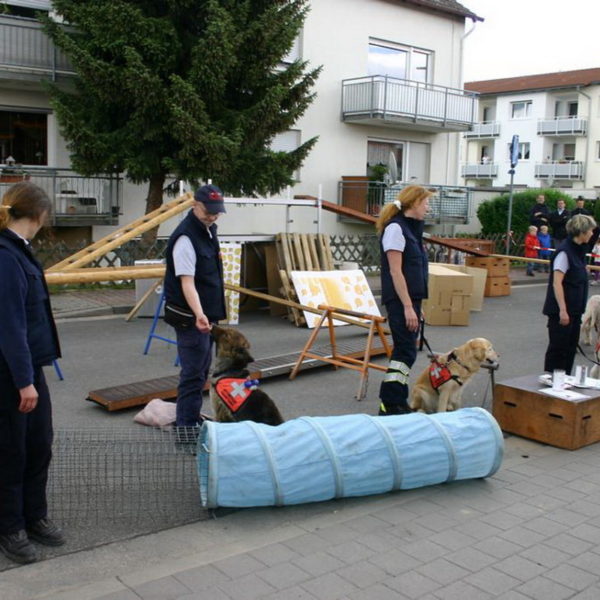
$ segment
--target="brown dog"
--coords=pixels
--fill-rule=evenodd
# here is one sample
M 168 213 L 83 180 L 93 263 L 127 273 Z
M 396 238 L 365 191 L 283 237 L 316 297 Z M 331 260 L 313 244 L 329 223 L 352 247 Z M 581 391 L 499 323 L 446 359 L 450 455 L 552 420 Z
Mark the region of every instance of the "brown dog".
M 249 352 L 250 344 L 243 334 L 236 329 L 221 327 L 213 325 L 211 332 L 216 343 L 216 358 L 211 378 L 210 395 L 216 420 L 220 422 L 235 422 L 249 420 L 270 425 L 279 425 L 284 421 L 277 407 L 271 398 L 263 390 L 256 389 L 259 382 L 248 380 L 249 371 L 246 366 L 254 360 Z
M 484 338 L 473 338 L 450 352 L 441 356 L 420 374 L 410 394 L 409 405 L 413 410 L 429 413 L 451 411 L 462 407 L 462 393 L 464 385 L 480 368 L 482 362 L 495 363 L 499 358 L 490 341 Z

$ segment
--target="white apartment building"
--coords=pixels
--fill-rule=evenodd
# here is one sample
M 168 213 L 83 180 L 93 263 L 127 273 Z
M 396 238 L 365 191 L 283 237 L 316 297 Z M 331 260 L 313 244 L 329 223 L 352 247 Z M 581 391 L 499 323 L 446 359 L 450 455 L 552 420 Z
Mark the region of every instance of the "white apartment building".
M 514 174 L 514 183 L 519 186 L 560 188 L 574 196 L 582 196 L 589 199 L 596 198 L 600 189 L 600 68 L 588 69 L 465 83 L 465 88 L 480 94 L 477 121 L 470 131 L 464 133 L 461 174 L 466 184 L 499 187 L 507 186 L 510 182 L 510 168 L 509 147 L 514 134 L 519 136 L 519 161 Z
M 324 66 L 315 87 L 316 98 L 294 129 L 273 139 L 275 149 L 290 149 L 315 135 L 320 138 L 297 175 L 297 184 L 281 198 L 297 194 L 316 196 L 363 211 L 377 212 L 365 180 L 376 165 L 384 168 L 387 184 L 416 182 L 457 188 L 461 183 L 458 171 L 461 135 L 477 122 L 477 95 L 462 86 L 463 40 L 467 33 L 466 24 L 482 19 L 454 0 L 313 0 L 305 25 L 291 56 L 308 61 L 310 66 Z M 12 13 L 0 16 L 0 191 L 9 184 L 15 169 L 5 163 L 10 156 L 27 172 L 29 178 L 46 188 L 55 201 L 55 226 L 61 230 L 69 228 L 88 229 L 92 240 L 106 234 L 114 227 L 133 221 L 143 213 L 146 187 L 129 184 L 123 176 L 84 178 L 70 170 L 69 155 L 40 80 L 44 78 L 66 83 L 76 75 L 67 61 L 41 31 L 31 9 L 51 10 L 50 0 L 5 0 Z M 223 234 L 270 234 L 285 230 L 288 217 L 292 219 L 290 231 L 316 232 L 316 209 L 292 208 L 288 214 L 283 206 L 232 206 L 219 226 Z M 368 227 L 330 213 L 321 214 L 320 230 L 330 233 L 363 231 Z M 460 199 L 452 218 L 465 223 L 470 216 L 465 199 L 455 188 L 449 196 Z M 176 223 L 161 224 L 159 235 L 168 235 Z

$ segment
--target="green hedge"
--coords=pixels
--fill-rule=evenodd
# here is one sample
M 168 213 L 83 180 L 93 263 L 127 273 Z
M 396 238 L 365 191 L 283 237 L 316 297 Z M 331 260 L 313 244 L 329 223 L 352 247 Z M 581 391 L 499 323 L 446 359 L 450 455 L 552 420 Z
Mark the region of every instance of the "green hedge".
M 513 203 L 511 227 L 514 232 L 523 233 L 527 230 L 531 210 L 536 203 L 536 199 L 539 194 L 544 194 L 549 211 L 555 211 L 558 199 L 564 199 L 568 209 L 574 209 L 575 201 L 571 196 L 555 189 L 531 189 L 526 191 L 514 192 L 513 197 Z M 486 235 L 506 232 L 508 214 L 509 194 L 504 194 L 495 198 L 487 200 L 480 204 L 477 210 L 477 216 L 482 226 L 482 234 Z M 599 203 L 587 201 L 585 207 L 595 215 L 597 220 L 600 215 L 596 214 L 600 209 Z

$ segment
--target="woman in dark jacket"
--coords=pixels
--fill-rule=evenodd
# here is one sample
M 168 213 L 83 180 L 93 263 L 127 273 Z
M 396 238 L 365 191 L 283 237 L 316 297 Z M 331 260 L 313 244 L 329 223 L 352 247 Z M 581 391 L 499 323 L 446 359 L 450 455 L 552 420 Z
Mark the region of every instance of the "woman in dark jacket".
M 422 240 L 425 215 L 429 208 L 429 198 L 433 195 L 432 191 L 417 185 L 409 185 L 400 192 L 395 201 L 383 207 L 376 225 L 377 230 L 381 235 L 381 263 L 382 301 L 386 308 L 393 341 L 393 349 L 389 365 L 380 388 L 380 415 L 401 414 L 411 412 L 408 403 L 408 381 L 410 370 L 416 359 L 416 344 L 421 315 L 421 301 L 427 297 L 428 263 Z
M 586 267 L 586 253 L 590 251 L 600 233 L 593 218 L 587 215 L 576 215 L 567 222 L 566 229 L 568 237 L 557 248 L 551 263 L 551 270 L 543 312 L 548 318 L 549 343 L 545 356 L 544 370 L 551 373 L 556 369 L 561 369 L 570 374 L 573 365 L 580 333 L 581 317 L 585 310 L 588 292 L 588 273 Z
M 42 368 L 60 356 L 59 343 L 51 311 L 48 292 L 42 268 L 32 254 L 29 243 L 46 221 L 51 209 L 51 203 L 43 189 L 24 181 L 13 186 L 4 194 L 0 208 L 0 478 L 0 551 L 18 563 L 32 563 L 39 555 L 30 540 L 53 546 L 64 544 L 62 531 L 47 518 L 46 487 L 53 435 L 50 398 Z

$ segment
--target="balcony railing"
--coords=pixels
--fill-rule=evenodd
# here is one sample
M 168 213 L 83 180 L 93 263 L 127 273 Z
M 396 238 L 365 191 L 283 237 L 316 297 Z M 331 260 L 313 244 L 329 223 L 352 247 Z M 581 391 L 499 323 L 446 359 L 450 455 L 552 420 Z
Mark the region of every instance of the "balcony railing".
M 53 202 L 53 211 L 52 220 L 55 225 L 108 225 L 117 224 L 121 205 L 122 181 L 118 175 L 100 175 L 92 177 L 84 177 L 71 170 L 46 167 L 23 167 L 21 173 L 0 164 L 0 196 L 14 183 L 25 180 L 32 182 L 44 189 Z
M 463 131 L 473 126 L 477 99 L 477 95 L 463 90 L 378 75 L 344 80 L 342 84 L 342 117 L 343 121 L 372 124 L 376 121 L 382 121 L 388 124 L 399 123 L 429 130 Z
M 551 136 L 568 135 L 586 135 L 587 131 L 587 119 L 578 117 L 558 117 L 550 119 L 542 119 L 538 120 L 537 131 L 538 135 L 547 135 Z
M 396 199 L 398 193 L 409 183 L 400 183 L 389 185 L 380 182 L 360 181 L 340 181 L 338 185 L 338 204 L 348 207 L 373 216 L 378 216 L 382 207 Z M 437 192 L 430 200 L 430 210 L 425 219 L 428 224 L 441 223 L 469 223 L 471 200 L 471 190 L 465 187 L 426 185 L 428 189 L 433 189 Z M 350 219 L 342 217 L 346 220 Z
M 43 31 L 40 23 L 32 20 L 0 15 L 0 71 L 5 70 L 20 73 L 35 73 L 49 76 L 52 80 L 58 75 L 74 75 L 74 70 L 66 56 Z
M 482 122 L 473 124 L 470 131 L 464 132 L 463 136 L 466 138 L 490 138 L 499 137 L 500 133 L 500 122 L 495 121 L 493 122 Z
M 535 165 L 535 177 L 539 178 L 575 180 L 581 180 L 584 176 L 584 166 L 582 162 L 578 161 L 553 161 L 546 163 L 539 163 Z
M 492 179 L 498 177 L 498 164 L 493 163 L 481 164 L 475 163 L 477 164 L 469 164 L 463 165 L 461 169 L 462 177 L 468 179 Z

